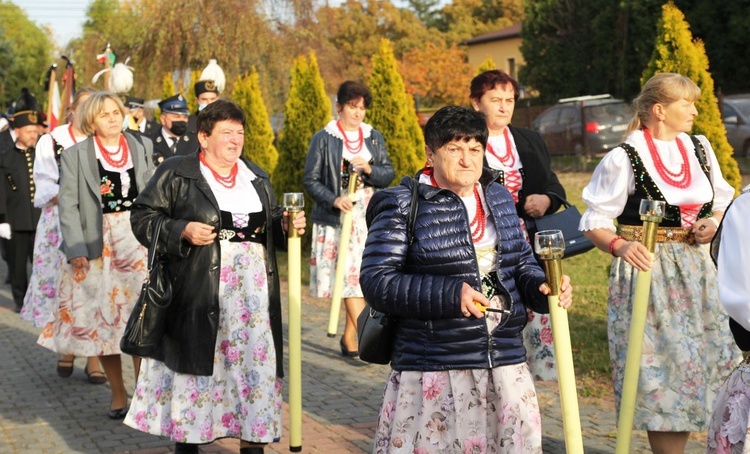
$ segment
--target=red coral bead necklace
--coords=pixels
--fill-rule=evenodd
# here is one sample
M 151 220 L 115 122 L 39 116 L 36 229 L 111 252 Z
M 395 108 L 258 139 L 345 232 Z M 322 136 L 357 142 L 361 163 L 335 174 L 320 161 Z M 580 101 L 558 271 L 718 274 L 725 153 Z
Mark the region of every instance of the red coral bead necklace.
M 647 128 L 643 128 L 644 137 L 648 147 L 651 156 L 658 174 L 666 183 L 674 187 L 682 189 L 686 188 L 691 185 L 692 178 L 687 151 L 679 137 L 676 138 L 677 146 L 682 160 L 682 164 L 678 172 L 671 172 L 664 164 L 657 149 L 650 132 Z
M 486 229 L 486 217 L 485 212 L 477 186 L 478 185 L 474 185 L 474 189 L 473 191 L 476 203 L 476 212 L 474 217 L 470 223 L 472 241 L 475 243 L 479 242 L 484 236 Z M 433 173 L 430 174 L 430 179 L 432 186 L 440 187 L 435 178 Z
M 337 121 L 337 126 L 342 135 L 345 147 L 348 149 L 351 154 L 358 154 L 362 150 L 364 142 L 363 132 L 361 126 L 358 127 L 358 138 L 354 140 L 349 140 L 344 130 L 340 121 Z
M 110 152 L 101 142 L 98 136 L 94 135 L 95 141 L 101 153 L 103 159 L 111 166 L 115 168 L 123 168 L 128 163 L 129 153 L 127 142 L 124 135 L 120 134 L 118 149 L 114 152 Z M 122 151 L 120 159 L 113 158 Z
M 512 151 L 512 146 L 507 126 L 503 131 L 506 147 L 506 153 L 502 156 L 496 153 L 489 141 L 487 143 L 487 151 L 494 156 L 506 167 L 512 169 L 515 164 L 515 157 Z
M 211 172 L 215 180 L 220 184 L 225 187 L 229 189 L 233 188 L 236 184 L 236 179 L 238 172 L 238 165 L 236 161 L 230 172 L 228 175 L 224 176 L 217 173 L 207 162 L 205 158 L 205 154 L 202 150 L 199 154 L 199 158 L 200 162 L 208 168 Z

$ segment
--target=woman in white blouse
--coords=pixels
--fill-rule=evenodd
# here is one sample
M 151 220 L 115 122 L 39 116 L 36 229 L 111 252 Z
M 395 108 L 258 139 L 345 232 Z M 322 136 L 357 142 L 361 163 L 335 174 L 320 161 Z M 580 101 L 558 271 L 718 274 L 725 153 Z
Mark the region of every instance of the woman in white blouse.
M 706 431 L 710 410 L 721 382 L 738 360 L 739 354 L 726 330 L 728 317 L 719 304 L 715 268 L 709 256 L 708 246 L 735 191 L 723 178 L 713 149 L 705 136 L 689 136 L 697 112 L 695 104 L 701 91 L 690 79 L 675 73 L 660 73 L 651 78 L 634 101 L 635 113 L 624 143 L 607 154 L 597 167 L 582 197 L 588 207 L 579 226 L 598 248 L 613 255 L 608 300 L 608 333 L 616 399 L 619 410 L 631 314 L 631 300 L 637 270 L 653 270 L 634 425 L 636 430 L 647 430 L 653 453 L 683 453 L 690 431 Z M 667 204 L 666 214 L 658 230 L 654 258 L 640 242 L 642 226 L 638 210 L 641 199 L 664 200 Z
M 85 139 L 85 134 L 75 127 L 73 120 L 76 110 L 95 90 L 88 86 L 77 91 L 71 104 L 68 123 L 57 127 L 48 134 L 43 135 L 37 143 L 33 171 L 33 176 L 36 189 L 34 193 L 34 205 L 42 210 L 34 241 L 33 268 L 21 315 L 22 319 L 32 322 L 35 327 L 42 328 L 54 321 L 57 311 L 58 295 L 61 278 L 60 270 L 65 262 L 63 253 L 59 249 L 61 241 L 57 201 L 60 175 L 59 170 L 61 154 L 66 149 Z M 106 379 L 96 356 L 89 356 L 84 370 L 90 384 L 103 384 Z M 57 372 L 60 377 L 66 378 L 72 376 L 75 356 L 64 354 L 58 358 Z

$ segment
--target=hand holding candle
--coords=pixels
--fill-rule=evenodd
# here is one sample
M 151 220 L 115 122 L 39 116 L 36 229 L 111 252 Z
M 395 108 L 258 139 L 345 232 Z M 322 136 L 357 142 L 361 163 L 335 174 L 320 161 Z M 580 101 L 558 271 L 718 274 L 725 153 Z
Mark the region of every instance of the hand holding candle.
M 553 344 L 557 362 L 559 390 L 563 416 L 563 424 L 566 448 L 567 453 L 583 454 L 583 446 L 574 367 L 567 312 L 565 308 L 569 307 L 572 300 L 572 289 L 569 283 L 569 279 L 562 274 L 562 260 L 564 253 L 565 242 L 561 231 L 557 230 L 538 231 L 534 238 L 534 250 L 541 258 L 544 265 L 547 281 L 540 290 L 548 295 L 548 299 L 553 336 Z M 561 305 L 561 295 L 565 304 Z
M 635 293 L 633 299 L 629 339 L 618 422 L 618 431 L 616 449 L 616 454 L 626 454 L 630 452 L 630 444 L 640 370 L 640 366 L 650 290 L 651 278 L 651 267 L 645 270 L 639 270 L 636 278 Z M 642 244 L 652 256 L 654 252 L 658 226 L 664 216 L 666 203 L 662 201 L 642 200 L 639 211 L 643 223 Z

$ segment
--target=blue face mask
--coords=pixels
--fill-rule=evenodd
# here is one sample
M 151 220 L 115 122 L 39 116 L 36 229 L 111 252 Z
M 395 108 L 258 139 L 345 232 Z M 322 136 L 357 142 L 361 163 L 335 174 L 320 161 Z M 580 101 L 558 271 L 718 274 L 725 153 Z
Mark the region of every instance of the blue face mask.
M 203 110 L 208 104 L 200 104 L 199 102 L 198 106 L 198 110 L 199 112 Z

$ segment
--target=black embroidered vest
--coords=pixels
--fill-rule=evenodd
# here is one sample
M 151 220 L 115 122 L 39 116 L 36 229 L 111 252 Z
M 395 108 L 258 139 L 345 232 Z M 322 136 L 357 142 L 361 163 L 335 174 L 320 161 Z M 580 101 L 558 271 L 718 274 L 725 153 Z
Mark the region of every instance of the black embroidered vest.
M 639 213 L 640 203 L 642 199 L 667 201 L 647 171 L 642 160 L 634 148 L 626 142 L 620 145 L 628 155 L 635 178 L 635 192 L 628 197 L 623 213 L 617 218 L 619 225 L 643 225 Z M 660 225 L 662 227 L 681 227 L 681 216 L 679 206 L 667 204 L 664 218 Z M 695 153 L 703 172 L 708 179 L 713 191 L 713 186 L 710 179 L 710 171 L 703 146 L 697 138 L 691 135 L 691 139 L 695 146 Z M 698 219 L 706 218 L 712 215 L 713 196 L 711 201 L 702 206 L 698 215 Z

